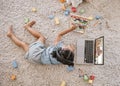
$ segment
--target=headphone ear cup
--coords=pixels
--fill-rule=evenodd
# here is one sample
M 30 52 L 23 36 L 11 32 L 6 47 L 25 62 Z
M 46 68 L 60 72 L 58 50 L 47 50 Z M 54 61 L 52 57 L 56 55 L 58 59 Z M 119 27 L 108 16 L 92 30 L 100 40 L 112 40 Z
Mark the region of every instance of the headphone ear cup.
M 56 51 L 53 51 L 51 54 L 55 59 L 57 55 L 56 52 Z
M 58 52 L 61 48 L 54 48 L 52 53 L 50 54 L 55 58 L 57 58 L 58 54 L 60 56 Z

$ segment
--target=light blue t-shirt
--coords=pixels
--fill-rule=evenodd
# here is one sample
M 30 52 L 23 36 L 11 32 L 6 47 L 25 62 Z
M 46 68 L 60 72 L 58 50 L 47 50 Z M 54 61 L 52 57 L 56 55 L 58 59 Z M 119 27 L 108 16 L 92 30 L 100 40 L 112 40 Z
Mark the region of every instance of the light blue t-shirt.
M 28 50 L 25 55 L 25 59 L 28 59 L 30 62 L 44 64 L 60 64 L 60 62 L 56 60 L 56 59 L 52 57 L 51 53 L 52 53 L 54 48 L 58 48 L 63 46 L 63 42 L 62 41 L 58 42 L 58 44 L 57 45 L 53 45 L 46 48 L 44 44 L 42 42 L 38 41 L 37 41 L 33 43 L 29 46 L 29 50 Z

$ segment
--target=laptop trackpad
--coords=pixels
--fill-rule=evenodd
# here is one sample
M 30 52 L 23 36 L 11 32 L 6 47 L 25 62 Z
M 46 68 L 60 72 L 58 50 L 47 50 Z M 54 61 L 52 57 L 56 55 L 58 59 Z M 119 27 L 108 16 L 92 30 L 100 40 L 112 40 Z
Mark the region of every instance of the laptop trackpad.
M 79 39 L 77 42 L 77 57 L 76 64 L 84 64 L 84 54 L 85 44 L 85 40 L 83 39 Z

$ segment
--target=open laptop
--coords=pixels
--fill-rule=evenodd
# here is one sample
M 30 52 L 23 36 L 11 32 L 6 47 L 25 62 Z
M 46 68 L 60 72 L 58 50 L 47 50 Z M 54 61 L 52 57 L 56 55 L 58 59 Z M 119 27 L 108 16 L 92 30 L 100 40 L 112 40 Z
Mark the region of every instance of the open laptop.
M 90 40 L 80 39 L 77 41 L 77 57 L 76 64 L 92 64 L 103 65 L 104 63 L 104 36 L 100 37 L 94 40 Z

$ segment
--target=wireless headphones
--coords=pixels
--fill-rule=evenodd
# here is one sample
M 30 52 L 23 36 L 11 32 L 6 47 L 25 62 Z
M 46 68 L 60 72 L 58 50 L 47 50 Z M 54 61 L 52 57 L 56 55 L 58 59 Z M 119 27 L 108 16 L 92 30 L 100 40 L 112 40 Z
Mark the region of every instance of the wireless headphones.
M 61 48 L 55 48 L 55 50 L 57 57 L 56 59 L 59 61 L 64 64 L 71 65 L 73 66 L 75 64 L 73 62 L 64 58 L 64 56 L 59 54 L 59 53 L 61 50 Z M 72 52 L 70 51 L 67 58 L 69 58 Z

